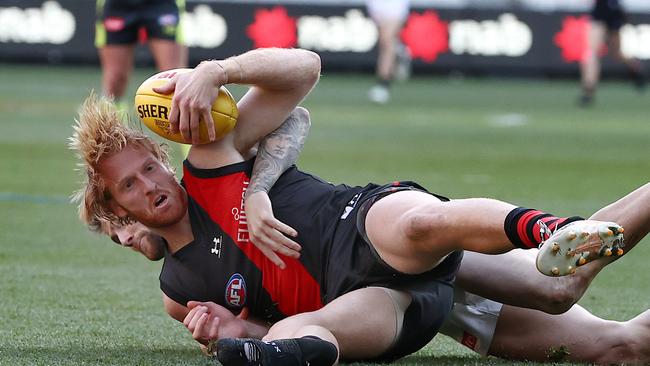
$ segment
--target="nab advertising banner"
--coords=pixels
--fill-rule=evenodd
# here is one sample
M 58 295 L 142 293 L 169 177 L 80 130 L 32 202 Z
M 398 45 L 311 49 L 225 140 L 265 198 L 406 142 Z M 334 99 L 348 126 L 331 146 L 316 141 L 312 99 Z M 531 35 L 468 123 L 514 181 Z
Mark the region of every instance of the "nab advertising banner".
M 468 9 L 435 9 L 414 7 L 400 35 L 412 55 L 416 70 L 454 70 L 484 72 L 501 71 L 530 73 L 557 73 L 576 72 L 578 62 L 586 55 L 589 20 L 586 14 L 549 12 Z M 299 47 L 314 50 L 320 54 L 325 68 L 352 69 L 371 69 L 376 61 L 378 30 L 363 8 L 337 5 L 308 5 L 248 3 L 190 1 L 182 20 L 192 65 L 206 59 L 226 57 L 260 47 Z M 0 62 L 98 63 L 94 46 L 95 2 L 90 0 L 0 0 Z M 650 60 L 650 14 L 629 14 L 629 22 L 621 30 L 623 54 L 643 60 Z M 139 48 L 136 56 L 139 63 L 153 63 L 145 46 Z M 609 59 L 604 62 L 604 71 L 623 70 Z M 609 51 L 605 48 L 598 52 L 605 56 Z

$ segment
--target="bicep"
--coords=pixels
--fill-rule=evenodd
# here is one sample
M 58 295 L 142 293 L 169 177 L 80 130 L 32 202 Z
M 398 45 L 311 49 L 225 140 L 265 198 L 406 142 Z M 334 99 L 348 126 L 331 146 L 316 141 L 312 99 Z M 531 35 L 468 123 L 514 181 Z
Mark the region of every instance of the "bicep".
M 167 296 L 166 294 L 162 293 L 163 304 L 166 312 L 173 318 L 179 321 L 179 322 L 183 322 L 184 318 L 188 314 L 189 310 L 188 308 L 178 303 Z
M 267 90 L 257 87 L 252 87 L 240 101 L 238 107 L 240 113 L 238 121 L 234 131 L 234 146 L 236 150 L 244 154 L 250 151 L 264 137 L 279 127 L 303 98 L 307 92 L 299 88 L 286 91 L 279 91 Z

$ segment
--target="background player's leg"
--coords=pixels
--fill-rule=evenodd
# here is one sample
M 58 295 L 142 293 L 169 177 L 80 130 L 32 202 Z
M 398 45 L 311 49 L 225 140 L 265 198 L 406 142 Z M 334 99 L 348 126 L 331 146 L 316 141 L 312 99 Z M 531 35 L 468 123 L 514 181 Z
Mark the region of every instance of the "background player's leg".
M 606 33 L 606 28 L 604 23 L 599 21 L 592 21 L 590 24 L 588 36 L 588 48 L 587 53 L 583 58 L 580 65 L 581 69 L 581 80 L 582 94 L 580 104 L 584 106 L 588 105 L 592 103 L 600 75 L 600 66 L 599 51 L 605 41 Z
M 157 69 L 161 71 L 179 68 L 187 67 L 186 60 L 187 48 L 184 46 L 172 40 L 162 39 L 151 39 L 149 42 L 149 47 L 155 60 Z
M 489 354 L 508 359 L 542 361 L 570 361 L 608 364 L 633 363 L 650 363 L 650 310 L 627 322 L 619 322 L 600 319 L 581 307 L 576 305 L 563 315 L 550 315 L 538 311 L 503 305 L 500 315 Z
M 99 48 L 99 54 L 102 67 L 102 91 L 105 96 L 114 97 L 117 101 L 124 95 L 127 85 L 129 76 L 133 68 L 134 49 L 135 45 L 109 44 Z
M 628 57 L 621 52 L 620 30 L 616 30 L 611 32 L 608 40 L 610 52 L 614 58 L 625 65 L 632 76 L 636 86 L 641 90 L 645 89 L 646 79 L 645 71 L 642 63 L 637 58 Z

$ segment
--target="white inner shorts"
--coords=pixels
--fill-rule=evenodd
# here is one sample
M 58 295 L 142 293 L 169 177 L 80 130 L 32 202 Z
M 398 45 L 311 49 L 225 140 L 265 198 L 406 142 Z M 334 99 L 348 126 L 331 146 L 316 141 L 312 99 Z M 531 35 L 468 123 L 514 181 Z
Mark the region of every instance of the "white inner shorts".
M 493 339 L 497 323 L 503 304 L 479 296 L 468 292 L 455 286 L 454 293 L 454 303 L 452 311 L 445 322 L 440 329 L 440 333 L 449 336 L 461 344 L 484 356 L 487 355 Z

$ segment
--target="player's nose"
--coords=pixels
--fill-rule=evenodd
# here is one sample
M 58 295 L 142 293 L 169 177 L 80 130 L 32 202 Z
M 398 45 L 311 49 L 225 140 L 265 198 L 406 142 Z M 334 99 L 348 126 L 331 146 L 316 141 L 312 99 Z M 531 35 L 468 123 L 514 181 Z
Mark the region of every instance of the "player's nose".
M 144 176 L 140 179 L 142 180 L 142 184 L 144 188 L 146 193 L 154 192 L 157 188 L 157 186 L 156 182 L 148 177 Z
M 116 233 L 118 236 L 120 242 L 123 246 L 130 247 L 133 245 L 134 235 L 133 235 L 127 231 L 123 230 L 118 230 Z

